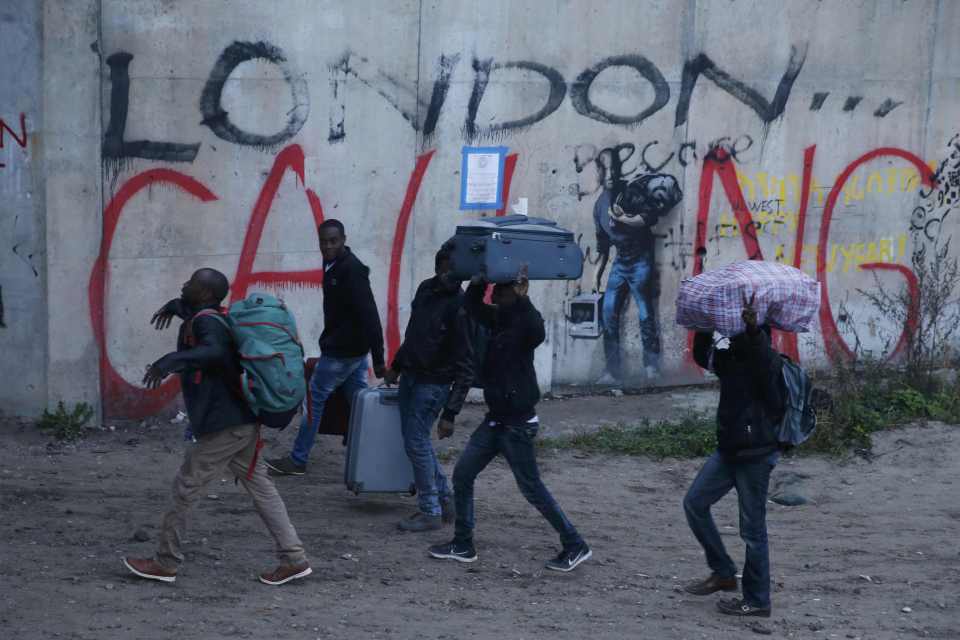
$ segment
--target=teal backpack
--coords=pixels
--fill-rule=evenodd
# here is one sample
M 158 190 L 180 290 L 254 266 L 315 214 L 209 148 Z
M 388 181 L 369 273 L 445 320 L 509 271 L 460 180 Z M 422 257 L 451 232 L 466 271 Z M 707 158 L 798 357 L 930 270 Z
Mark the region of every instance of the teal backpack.
M 200 311 L 194 318 L 206 315 L 217 318 L 227 326 L 235 342 L 241 365 L 241 393 L 263 426 L 279 429 L 285 428 L 293 418 L 304 399 L 306 388 L 303 363 L 304 351 L 299 339 L 294 317 L 281 300 L 266 293 L 251 293 L 246 299 L 233 303 L 225 316 L 213 310 Z

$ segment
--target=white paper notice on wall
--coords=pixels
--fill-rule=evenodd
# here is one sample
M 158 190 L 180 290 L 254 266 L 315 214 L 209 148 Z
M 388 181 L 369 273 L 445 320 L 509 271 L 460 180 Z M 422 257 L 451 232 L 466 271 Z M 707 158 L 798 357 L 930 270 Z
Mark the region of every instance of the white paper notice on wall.
M 511 204 L 512 212 L 517 215 L 528 216 L 528 198 L 524 197 L 519 197 L 516 203 Z
M 504 161 L 507 151 L 507 147 L 464 147 L 461 177 L 461 194 L 460 209 L 502 209 Z

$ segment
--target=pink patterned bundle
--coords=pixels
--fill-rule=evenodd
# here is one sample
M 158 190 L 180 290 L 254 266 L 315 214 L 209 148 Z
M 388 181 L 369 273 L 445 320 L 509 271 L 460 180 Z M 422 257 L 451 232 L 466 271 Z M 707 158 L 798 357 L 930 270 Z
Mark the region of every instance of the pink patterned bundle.
M 820 305 L 820 284 L 801 270 L 775 262 L 757 261 L 740 261 L 685 279 L 681 282 L 676 302 L 676 320 L 678 325 L 697 330 L 713 330 L 727 337 L 744 332 L 745 328 L 741 315 L 743 309 L 751 300 L 760 324 L 766 323 L 777 329 L 794 332 L 809 332 Z

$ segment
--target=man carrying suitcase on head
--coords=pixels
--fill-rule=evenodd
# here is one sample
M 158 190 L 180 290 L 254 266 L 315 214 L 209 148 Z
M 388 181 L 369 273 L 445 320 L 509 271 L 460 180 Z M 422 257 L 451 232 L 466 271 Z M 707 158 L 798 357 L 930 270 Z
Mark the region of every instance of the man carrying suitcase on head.
M 434 530 L 453 520 L 452 493 L 437 459 L 431 440 L 431 428 L 439 415 L 438 434 L 441 439 L 453 435 L 455 418 L 461 409 L 473 378 L 473 356 L 460 282 L 450 278 L 450 252 L 442 247 L 435 257 L 435 276 L 422 282 L 416 292 L 404 339 L 384 379 L 390 384 L 400 381 L 399 394 L 402 430 L 406 452 L 413 467 L 419 507 L 418 512 L 397 524 L 401 530 L 413 532 Z
M 303 418 L 290 456 L 265 460 L 272 474 L 279 475 L 304 475 L 326 401 L 338 388 L 342 388 L 349 400 L 367 386 L 368 352 L 372 356 L 374 373 L 379 379 L 385 375 L 383 335 L 378 311 L 369 281 L 369 268 L 359 261 L 345 244 L 346 238 L 343 224 L 334 218 L 323 222 L 318 229 L 320 249 L 324 265 L 323 294 L 324 329 L 319 340 L 321 354 L 310 380 L 307 400 L 310 404 L 310 409 Z
M 284 503 L 258 457 L 259 430 L 256 418 L 240 392 L 240 365 L 233 340 L 225 323 L 213 316 L 228 293 L 228 280 L 222 273 L 212 269 L 200 269 L 184 284 L 181 298 L 170 301 L 154 315 L 152 321 L 158 330 L 169 326 L 174 316 L 182 318 L 177 350 L 149 366 L 143 380 L 147 388 L 156 389 L 165 377 L 180 372 L 183 397 L 196 443 L 189 450 L 173 484 L 173 505 L 162 520 L 158 550 L 154 558 L 122 558 L 126 568 L 139 577 L 171 583 L 176 580 L 177 570 L 184 558 L 181 548 L 188 509 L 201 495 L 205 486 L 228 470 L 235 475 L 253 499 L 255 508 L 273 537 L 282 564 L 274 571 L 262 573 L 259 579 L 266 584 L 278 585 L 308 576 L 311 571 L 301 542 L 290 520 Z
M 494 306 L 483 303 L 485 285 L 483 276 L 474 276 L 466 293 L 465 307 L 472 319 L 487 327 L 490 334 L 479 371 L 488 411 L 481 425 L 474 431 L 456 465 L 453 476 L 456 510 L 455 536 L 450 543 L 432 546 L 428 551 L 432 557 L 473 563 L 478 557 L 473 541 L 474 519 L 474 483 L 478 474 L 500 453 L 505 457 L 525 498 L 543 515 L 560 536 L 563 548 L 559 555 L 547 563 L 547 569 L 568 572 L 592 556 L 591 551 L 541 480 L 535 455 L 534 440 L 539 427 L 536 404 L 540 397 L 534 362 L 534 351 L 545 339 L 544 321 L 527 296 L 528 281 L 525 267 L 514 282 L 496 284 L 492 299 Z

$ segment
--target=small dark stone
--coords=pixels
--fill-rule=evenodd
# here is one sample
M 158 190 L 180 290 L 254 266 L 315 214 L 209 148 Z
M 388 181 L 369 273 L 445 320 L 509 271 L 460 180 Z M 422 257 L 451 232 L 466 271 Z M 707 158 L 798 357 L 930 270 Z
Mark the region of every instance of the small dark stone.
M 150 540 L 150 534 L 142 528 L 133 533 L 132 540 L 139 542 L 146 542 Z
M 762 635 L 772 635 L 772 630 L 758 623 L 755 623 L 750 627 L 753 632 Z

